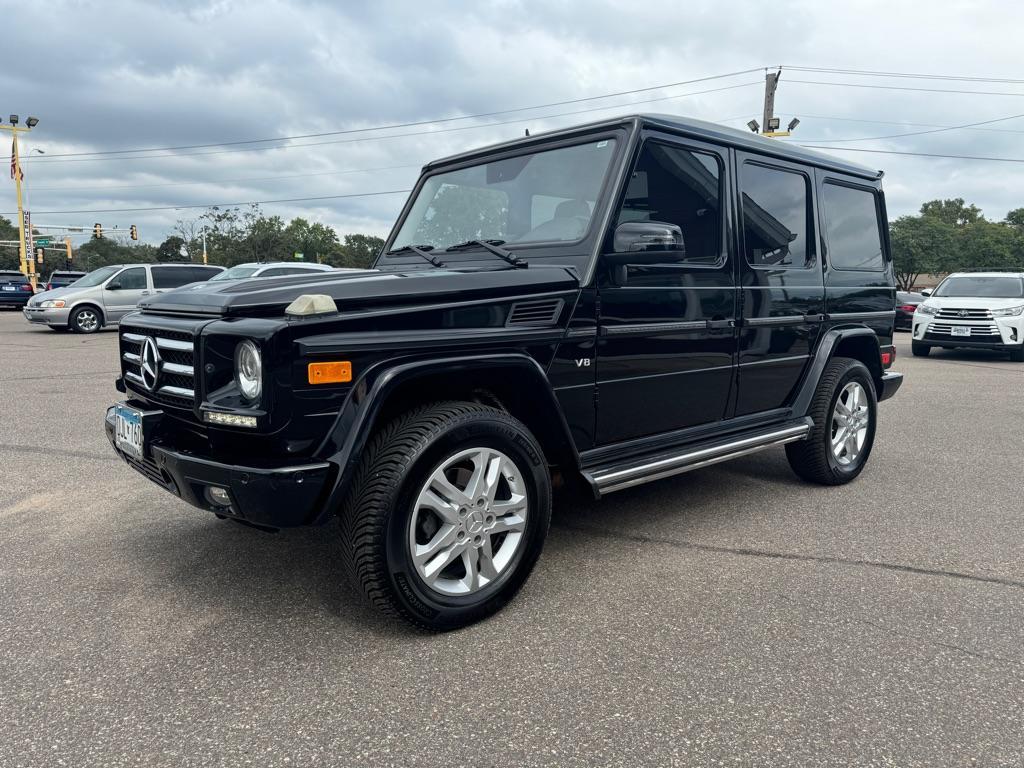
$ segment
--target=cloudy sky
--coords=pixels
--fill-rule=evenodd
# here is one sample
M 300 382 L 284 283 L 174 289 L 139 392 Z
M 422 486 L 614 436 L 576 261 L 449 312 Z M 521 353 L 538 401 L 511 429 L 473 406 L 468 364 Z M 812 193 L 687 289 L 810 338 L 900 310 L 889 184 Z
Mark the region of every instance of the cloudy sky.
M 30 200 L 36 223 L 138 225 L 144 241 L 160 242 L 178 219 L 195 218 L 203 211 L 182 206 L 378 193 L 409 189 L 424 162 L 456 151 L 538 131 L 636 111 L 668 112 L 718 121 L 737 127 L 760 115 L 765 66 L 784 65 L 775 114 L 802 119 L 793 140 L 851 148 L 1024 159 L 1024 59 L 1021 54 L 1024 5 L 999 2 L 709 2 L 591 0 L 531 2 L 277 2 L 218 0 L 211 2 L 0 2 L 6 32 L 0 92 L 1 114 L 37 115 L 41 122 L 22 147 Z M 995 220 L 1024 203 L 1024 164 L 836 151 L 837 155 L 883 169 L 891 215 L 914 212 L 925 199 L 964 196 Z M 405 196 L 401 193 L 264 204 L 265 212 L 320 220 L 346 232 L 386 233 Z M 808 71 L 799 67 L 945 75 L 979 80 L 902 78 Z M 14 211 L 14 189 L 5 172 L 0 189 L 0 213 Z M 92 213 L 124 208 L 171 208 L 155 211 Z M 976 128 L 936 129 L 997 120 Z

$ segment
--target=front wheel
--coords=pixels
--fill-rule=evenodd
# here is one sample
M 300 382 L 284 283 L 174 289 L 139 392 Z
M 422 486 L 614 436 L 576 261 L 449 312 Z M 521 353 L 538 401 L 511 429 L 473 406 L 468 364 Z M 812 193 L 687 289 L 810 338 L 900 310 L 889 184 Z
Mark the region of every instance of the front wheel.
M 1010 361 L 1015 362 L 1024 362 L 1024 346 L 1019 347 L 1010 351 L 1009 356 Z
M 551 508 L 550 474 L 540 446 L 523 423 L 497 409 L 473 403 L 453 402 L 421 407 L 398 418 L 374 436 L 353 480 L 353 486 L 340 516 L 347 566 L 355 584 L 377 608 L 426 630 L 450 630 L 481 620 L 502 608 L 524 583 L 541 552 L 549 524 Z
M 805 480 L 826 485 L 839 485 L 852 481 L 863 470 L 872 449 L 876 425 L 877 404 L 874 386 L 869 371 L 860 361 L 847 358 L 836 358 L 830 362 L 823 373 L 814 396 L 809 413 L 814 423 L 807 439 L 786 445 L 787 458 L 794 472 Z
M 912 342 L 912 355 L 919 357 L 927 357 L 931 351 L 931 347 L 928 345 L 915 342 Z
M 74 331 L 78 333 L 87 334 L 95 333 L 101 328 L 103 323 L 100 311 L 90 306 L 86 306 L 78 309 L 72 314 L 69 323 L 69 327 Z

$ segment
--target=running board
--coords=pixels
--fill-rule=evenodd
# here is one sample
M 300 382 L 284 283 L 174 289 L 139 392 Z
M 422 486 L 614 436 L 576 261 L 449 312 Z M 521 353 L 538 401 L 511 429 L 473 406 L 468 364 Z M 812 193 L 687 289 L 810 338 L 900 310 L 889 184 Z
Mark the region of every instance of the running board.
M 709 442 L 705 442 L 633 460 L 627 463 L 590 469 L 583 472 L 598 497 L 616 491 L 697 469 L 759 451 L 767 448 L 805 439 L 813 425 L 813 421 L 808 417 L 780 425 Z

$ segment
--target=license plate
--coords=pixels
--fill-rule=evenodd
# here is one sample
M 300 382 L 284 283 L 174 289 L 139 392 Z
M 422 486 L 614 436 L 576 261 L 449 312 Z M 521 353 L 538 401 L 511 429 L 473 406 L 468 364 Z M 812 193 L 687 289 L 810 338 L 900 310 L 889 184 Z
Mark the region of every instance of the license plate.
M 951 335 L 956 336 L 970 336 L 970 328 L 965 326 L 952 326 L 951 331 Z
M 17 290 L 15 286 L 5 285 L 1 287 L 3 291 L 8 291 L 12 292 L 16 290 Z
M 141 461 L 143 457 L 143 442 L 142 415 L 140 411 L 123 405 L 117 405 L 115 411 L 115 445 L 125 453 Z

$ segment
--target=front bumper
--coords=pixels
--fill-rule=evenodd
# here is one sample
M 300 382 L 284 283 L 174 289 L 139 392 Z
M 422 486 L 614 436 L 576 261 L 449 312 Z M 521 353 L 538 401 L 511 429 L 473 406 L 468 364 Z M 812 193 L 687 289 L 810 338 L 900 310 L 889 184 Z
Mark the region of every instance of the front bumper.
M 945 348 L 975 348 L 1006 351 L 1024 346 L 1024 317 L 1019 316 L 972 320 L 944 319 L 918 313 L 913 316 L 912 340 L 920 344 Z M 968 328 L 968 336 L 953 335 L 953 329 Z
M 22 311 L 24 316 L 30 323 L 39 324 L 43 324 L 51 326 L 66 326 L 69 320 L 70 308 L 45 308 L 25 306 Z
M 319 519 L 325 496 L 333 486 L 335 466 L 327 462 L 279 466 L 247 466 L 225 463 L 187 451 L 175 450 L 166 442 L 172 430 L 160 427 L 164 417 L 163 411 L 143 411 L 143 424 L 145 453 L 142 461 L 120 451 L 115 444 L 114 405 L 106 409 L 105 432 L 114 451 L 129 465 L 156 484 L 195 507 L 259 526 L 279 528 L 307 525 Z M 230 506 L 216 505 L 206 494 L 209 487 L 226 489 L 231 499 Z

